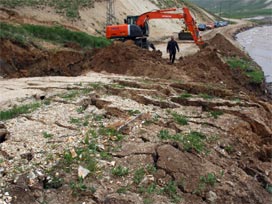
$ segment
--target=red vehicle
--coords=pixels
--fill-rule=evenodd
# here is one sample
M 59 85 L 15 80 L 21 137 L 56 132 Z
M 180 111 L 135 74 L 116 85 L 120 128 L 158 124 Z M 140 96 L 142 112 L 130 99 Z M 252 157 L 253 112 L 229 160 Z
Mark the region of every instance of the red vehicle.
M 207 25 L 206 23 L 206 28 L 209 29 L 214 29 L 215 25 L 214 27 L 214 23 L 208 23 Z
M 110 25 L 106 27 L 106 36 L 108 39 L 112 39 L 116 38 L 124 40 L 132 40 L 139 46 L 144 48 L 148 48 L 150 43 L 146 40 L 149 35 L 149 31 L 148 20 L 155 19 L 184 19 L 185 24 L 188 31 L 190 31 L 192 38 L 197 45 L 201 45 L 204 43 L 199 35 L 199 31 L 195 22 L 195 21 L 191 15 L 188 8 L 184 7 L 183 9 L 183 13 L 172 13 L 178 9 L 174 8 L 166 9 L 161 10 L 151 11 L 138 16 L 127 16 L 127 19 L 125 19 L 125 24 L 119 25 Z

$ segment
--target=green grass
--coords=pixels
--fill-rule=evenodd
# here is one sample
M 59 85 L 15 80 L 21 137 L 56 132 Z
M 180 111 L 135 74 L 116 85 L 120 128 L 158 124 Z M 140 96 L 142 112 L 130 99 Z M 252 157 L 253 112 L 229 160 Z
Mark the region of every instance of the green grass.
M 3 6 L 12 8 L 24 6 L 49 6 L 55 8 L 57 12 L 68 17 L 69 18 L 79 18 L 79 9 L 82 8 L 94 6 L 93 5 L 94 0 L 0 0 L 0 5 L 4 5 Z
M 263 83 L 264 79 L 264 74 L 262 70 L 255 66 L 249 61 L 244 59 L 238 58 L 231 58 L 227 59 L 227 61 L 228 65 L 233 69 L 240 69 L 244 72 L 247 77 L 249 77 L 251 83 L 255 84 L 259 84 Z
M 127 186 L 123 186 L 125 187 L 120 187 L 119 190 L 118 188 L 116 192 L 119 194 L 126 194 L 129 189 Z
M 205 143 L 206 136 L 204 134 L 197 132 L 190 132 L 182 141 L 185 151 L 190 151 L 194 149 L 195 150 L 199 153 L 205 150 Z
M 140 186 L 139 190 L 138 188 L 139 193 L 143 193 L 150 194 L 157 193 L 159 189 L 158 188 L 156 184 L 154 183 L 153 183 L 149 184 L 149 185 L 145 187 L 146 186 Z
M 1 110 L 0 113 L 0 122 L 1 120 L 3 121 L 11 119 L 17 117 L 22 114 L 25 114 L 30 113 L 38 109 L 41 105 L 40 103 L 31 103 L 33 104 L 29 104 L 16 106 L 10 109 L 6 110 Z
M 266 9 L 267 4 L 265 0 L 253 0 L 249 1 L 243 0 L 238 1 L 232 0 L 216 0 L 218 1 L 210 0 L 204 0 L 206 1 L 200 0 L 189 0 L 194 3 L 195 3 L 204 8 L 214 13 L 218 13 L 219 14 L 221 10 L 221 14 L 223 17 L 232 18 L 240 18 L 266 15 L 270 16 L 271 14 L 271 9 Z
M 87 127 L 89 124 L 89 116 L 85 116 L 84 118 L 75 118 L 71 117 L 69 122 L 72 124 L 75 124 L 77 126 L 82 126 Z
M 179 98 L 186 99 L 192 97 L 192 95 L 188 93 L 184 93 L 180 95 L 179 94 Z
M 63 44 L 68 42 L 72 42 L 77 43 L 83 48 L 88 47 L 90 48 L 103 47 L 110 45 L 112 43 L 104 37 L 97 37 L 89 35 L 83 32 L 73 31 L 67 29 L 61 26 L 50 26 L 52 27 L 46 26 L 36 25 L 24 24 L 16 26 L 2 22 L 0 22 L 1 31 L 0 34 L 0 38 L 6 38 L 20 42 L 24 44 L 28 43 L 36 39 L 43 40 L 58 44 Z
M 57 189 L 61 187 L 63 185 L 64 181 L 62 178 L 57 177 L 53 175 L 53 177 L 51 174 L 50 178 L 51 178 L 49 181 L 45 180 L 44 183 L 44 189 Z
M 210 113 L 211 117 L 215 118 L 216 119 L 220 116 L 224 114 L 224 112 L 219 110 L 217 111 L 211 111 Z
M 72 189 L 72 193 L 74 196 L 78 196 L 82 193 L 87 192 L 93 193 L 92 194 L 96 192 L 96 188 L 95 188 L 92 186 L 88 186 L 85 184 L 83 179 L 82 178 L 78 178 L 78 180 L 70 182 L 70 188 Z
M 170 181 L 162 188 L 162 192 L 166 194 L 170 197 L 172 202 L 177 203 L 181 200 L 181 198 L 178 194 L 177 196 L 177 190 L 178 188 L 175 182 L 174 181 Z
M 181 125 L 188 125 L 188 121 L 186 117 L 182 115 L 177 114 L 179 113 L 173 112 L 172 115 L 173 118 L 175 122 L 176 122 Z
M 135 116 L 139 114 L 140 114 L 142 113 L 138 110 L 128 110 L 128 114 L 131 116 Z
M 125 176 L 129 174 L 129 169 L 125 167 L 123 167 L 119 165 L 119 166 L 113 168 L 111 172 L 112 172 L 113 175 L 121 177 Z
M 200 179 L 200 181 L 208 185 L 213 186 L 214 186 L 217 181 L 216 175 L 213 173 L 209 173 L 205 176 L 201 176 Z
M 145 175 L 145 171 L 144 168 L 139 168 L 141 169 L 137 169 L 134 174 L 133 181 L 135 184 L 140 184 L 140 183 L 143 179 Z
M 217 182 L 217 178 L 215 174 L 213 173 L 208 173 L 207 175 L 201 176 L 200 175 L 199 182 L 197 189 L 192 193 L 201 194 L 201 192 L 205 190 L 207 186 L 214 187 Z M 221 171 L 221 177 L 223 177 L 224 173 L 224 171 Z
M 257 16 L 271 16 L 272 12 L 271 9 L 255 9 L 253 10 L 244 11 L 236 12 L 231 12 L 230 14 L 228 13 L 222 13 L 222 16 L 225 17 L 236 18 L 238 19 L 243 18 L 247 18 Z
M 206 150 L 206 144 L 205 146 L 206 136 L 202 133 L 193 131 L 189 133 L 185 134 L 180 134 L 171 135 L 168 130 L 161 130 L 158 135 L 159 138 L 163 140 L 173 140 L 182 143 L 184 150 L 190 152 L 193 150 L 197 151 L 199 153 L 204 152 L 202 151 Z
M 47 132 L 44 132 L 42 133 L 44 138 L 52 138 L 53 136 L 54 135 Z
M 208 94 L 204 93 L 201 94 L 199 94 L 199 97 L 204 98 L 202 99 L 210 100 L 214 98 L 215 97 Z
M 111 140 L 120 141 L 124 139 L 124 135 L 119 132 L 115 129 L 111 128 L 101 127 L 98 131 L 99 134 L 105 136 L 109 137 Z

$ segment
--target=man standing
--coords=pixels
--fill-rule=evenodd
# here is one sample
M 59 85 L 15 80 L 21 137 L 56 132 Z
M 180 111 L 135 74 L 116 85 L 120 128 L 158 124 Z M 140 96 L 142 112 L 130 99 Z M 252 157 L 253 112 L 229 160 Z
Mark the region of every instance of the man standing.
M 176 41 L 175 41 L 173 36 L 171 36 L 171 40 L 168 42 L 167 49 L 167 53 L 169 53 L 170 57 L 170 63 L 172 63 L 173 64 L 175 60 L 176 52 L 177 49 L 179 53 L 179 50 L 180 52 L 179 47 Z

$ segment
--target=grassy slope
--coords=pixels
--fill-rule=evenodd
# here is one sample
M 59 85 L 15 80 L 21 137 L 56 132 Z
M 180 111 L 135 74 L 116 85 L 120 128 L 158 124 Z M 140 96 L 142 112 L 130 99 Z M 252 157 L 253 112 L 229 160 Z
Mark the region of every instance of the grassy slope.
M 92 36 L 82 32 L 77 32 L 66 29 L 60 26 L 56 26 L 50 27 L 46 26 L 34 25 L 24 24 L 17 26 L 1 22 L 0 23 L 1 30 L 0 34 L 0 38 L 6 38 L 18 41 L 24 44 L 32 41 L 36 39 L 43 40 L 58 44 L 62 44 L 68 42 L 74 42 L 79 44 L 83 47 L 104 47 L 110 44 L 110 41 L 102 37 L 98 37 Z
M 194 3 L 195 3 L 204 8 L 210 11 L 217 13 L 219 13 L 221 7 L 221 12 L 223 16 L 236 18 L 249 17 L 261 15 L 270 15 L 272 14 L 272 10 L 270 9 L 265 9 L 268 5 L 266 0 L 251 0 L 250 2 L 243 0 L 238 1 L 232 0 L 227 0 L 229 1 L 223 0 L 189 0 Z

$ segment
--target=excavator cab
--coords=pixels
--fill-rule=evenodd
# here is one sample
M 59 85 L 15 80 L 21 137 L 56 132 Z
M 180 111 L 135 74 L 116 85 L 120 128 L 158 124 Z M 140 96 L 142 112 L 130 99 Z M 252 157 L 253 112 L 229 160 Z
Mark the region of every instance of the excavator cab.
M 140 16 L 127 16 L 127 19 L 124 20 L 125 23 L 131 25 L 137 25 L 137 21 L 139 17 Z M 145 21 L 144 26 L 145 27 L 141 27 L 143 34 L 143 35 L 148 37 L 149 35 L 149 28 L 148 21 Z

